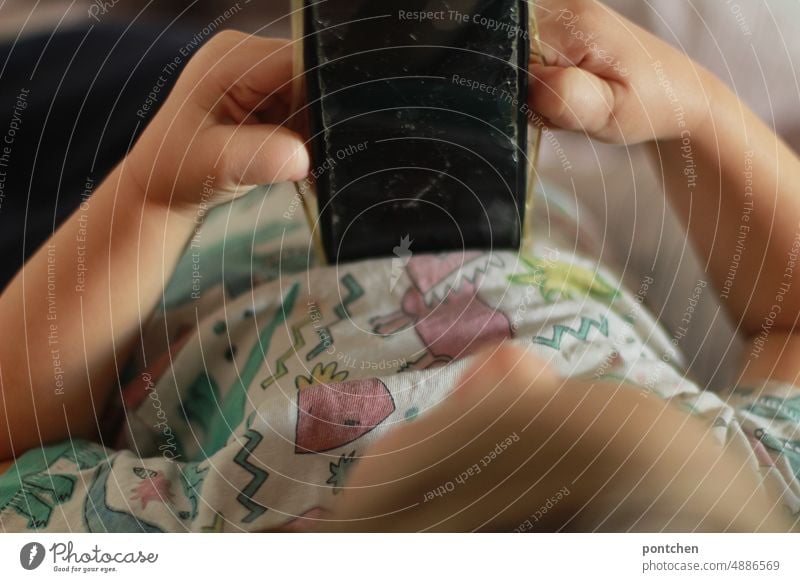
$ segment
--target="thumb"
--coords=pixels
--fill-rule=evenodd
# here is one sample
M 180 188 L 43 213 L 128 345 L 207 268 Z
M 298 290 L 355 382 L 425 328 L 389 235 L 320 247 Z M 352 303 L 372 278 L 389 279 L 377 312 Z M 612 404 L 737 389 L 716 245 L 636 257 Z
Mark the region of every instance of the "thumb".
M 259 124 L 247 124 L 235 126 L 216 126 L 210 129 L 209 143 L 214 144 L 212 151 L 219 152 L 214 164 L 226 182 L 232 186 L 268 184 L 285 181 L 297 181 L 305 178 L 308 173 L 310 164 L 308 152 L 300 135 L 282 126 Z
M 608 82 L 593 74 L 576 67 L 549 66 L 531 63 L 530 70 L 533 80 L 529 97 L 529 102 L 532 109 L 547 120 L 554 126 L 563 129 L 575 131 L 583 131 L 593 136 L 597 136 L 613 122 L 613 110 L 614 96 L 612 88 Z

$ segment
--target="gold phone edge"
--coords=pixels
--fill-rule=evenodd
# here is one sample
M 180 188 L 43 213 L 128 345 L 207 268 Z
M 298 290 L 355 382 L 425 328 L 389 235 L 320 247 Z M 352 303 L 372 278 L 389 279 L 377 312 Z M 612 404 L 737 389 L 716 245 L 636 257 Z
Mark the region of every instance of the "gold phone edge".
M 529 124 L 529 131 L 533 129 L 533 138 L 529 140 L 527 156 L 528 164 L 528 170 L 522 240 L 520 246 L 520 252 L 532 252 L 533 238 L 533 226 L 536 180 L 542 130 L 541 123 Z M 532 58 L 541 58 L 540 42 L 535 12 L 535 2 L 530 1 L 528 12 L 528 26 L 531 45 L 530 49 Z
M 292 0 L 291 5 L 292 14 L 291 23 L 292 27 L 293 59 L 293 75 L 291 111 L 293 116 L 305 106 L 305 72 L 304 53 L 305 21 L 304 16 L 305 0 Z M 318 218 L 318 209 L 315 184 L 308 178 L 302 182 L 294 182 L 295 190 L 300 199 L 303 210 L 311 235 L 311 242 L 317 265 L 323 266 L 328 264 L 321 237 Z

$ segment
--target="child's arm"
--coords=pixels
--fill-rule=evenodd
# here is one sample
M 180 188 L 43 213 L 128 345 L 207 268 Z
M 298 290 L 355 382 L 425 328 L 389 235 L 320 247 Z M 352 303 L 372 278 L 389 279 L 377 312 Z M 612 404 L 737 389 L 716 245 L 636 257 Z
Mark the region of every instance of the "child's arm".
M 796 327 L 800 316 L 800 159 L 723 84 L 709 75 L 704 83 L 709 95 L 708 116 L 692 130 L 689 155 L 683 139 L 658 142 L 653 147 L 656 159 L 661 160 L 665 186 L 672 205 L 686 225 L 695 247 L 707 261 L 707 268 L 716 287 L 739 329 L 758 350 L 747 349 L 742 367 L 743 380 L 772 379 L 796 383 L 800 374 L 800 338 Z M 696 185 L 692 186 L 683 171 L 691 162 L 696 166 Z
M 712 428 L 669 403 L 626 385 L 558 379 L 545 362 L 513 346 L 502 346 L 479 353 L 452 395 L 412 423 L 404 423 L 360 453 L 360 460 L 348 477 L 328 529 L 356 531 L 692 531 L 790 531 L 783 507 L 769 496 L 749 460 L 715 439 Z
M 7 340 L 0 345 L 0 460 L 12 459 L 31 448 L 70 437 L 86 437 L 96 433 L 98 417 L 145 322 L 154 309 L 184 247 L 207 208 L 231 200 L 256 184 L 304 178 L 309 161 L 302 141 L 295 133 L 274 124 L 286 119 L 292 54 L 285 42 L 226 32 L 215 37 L 192 59 L 161 110 L 131 152 L 89 199 L 30 261 L 0 297 L 0 314 Z
M 800 341 L 794 330 L 800 310 L 800 263 L 793 265 L 800 250 L 800 160 L 724 84 L 685 55 L 593 0 L 544 1 L 538 5 L 545 66 L 537 64 L 530 68 L 536 78 L 532 95 L 532 107 L 557 127 L 581 131 L 604 141 L 628 144 L 651 142 L 671 203 L 685 223 L 697 250 L 705 257 L 712 280 L 742 332 L 757 341 L 765 326 L 771 329 L 759 358 L 745 365 L 745 373 L 752 378 L 772 378 L 794 381 L 800 372 Z
M 78 210 L 33 257 L 0 298 L 0 315 L 13 341 L 3 342 L 0 352 L 2 370 L 2 417 L 5 425 L 0 432 L 0 459 L 17 456 L 30 448 L 69 437 L 86 437 L 94 433 L 97 420 L 117 375 L 139 331 L 139 324 L 155 306 L 164 282 L 177 260 L 192 229 L 192 218 L 148 202 L 124 163 L 100 186 L 84 210 Z M 83 289 L 77 282 L 79 265 L 86 267 Z

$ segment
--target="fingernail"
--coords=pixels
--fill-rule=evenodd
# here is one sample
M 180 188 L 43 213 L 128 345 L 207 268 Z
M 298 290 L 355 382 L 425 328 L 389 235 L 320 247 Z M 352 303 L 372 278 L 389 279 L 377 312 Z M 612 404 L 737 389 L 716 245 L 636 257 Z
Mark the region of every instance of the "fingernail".
M 293 169 L 291 173 L 291 181 L 299 181 L 305 179 L 309 173 L 310 159 L 308 152 L 304 144 L 299 144 L 293 153 L 289 163 Z

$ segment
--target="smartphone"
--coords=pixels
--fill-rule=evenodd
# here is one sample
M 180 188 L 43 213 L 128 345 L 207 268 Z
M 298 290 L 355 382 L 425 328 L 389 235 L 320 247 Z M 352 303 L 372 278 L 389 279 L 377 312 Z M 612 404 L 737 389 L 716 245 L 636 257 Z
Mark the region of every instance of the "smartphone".
M 516 0 L 302 0 L 301 4 L 305 106 L 312 162 L 310 179 L 316 192 L 317 218 L 314 226 L 329 264 L 391 255 L 399 245 L 415 253 L 481 249 L 519 249 L 525 221 L 529 170 L 528 123 L 532 117 L 527 105 L 530 40 L 528 2 Z

